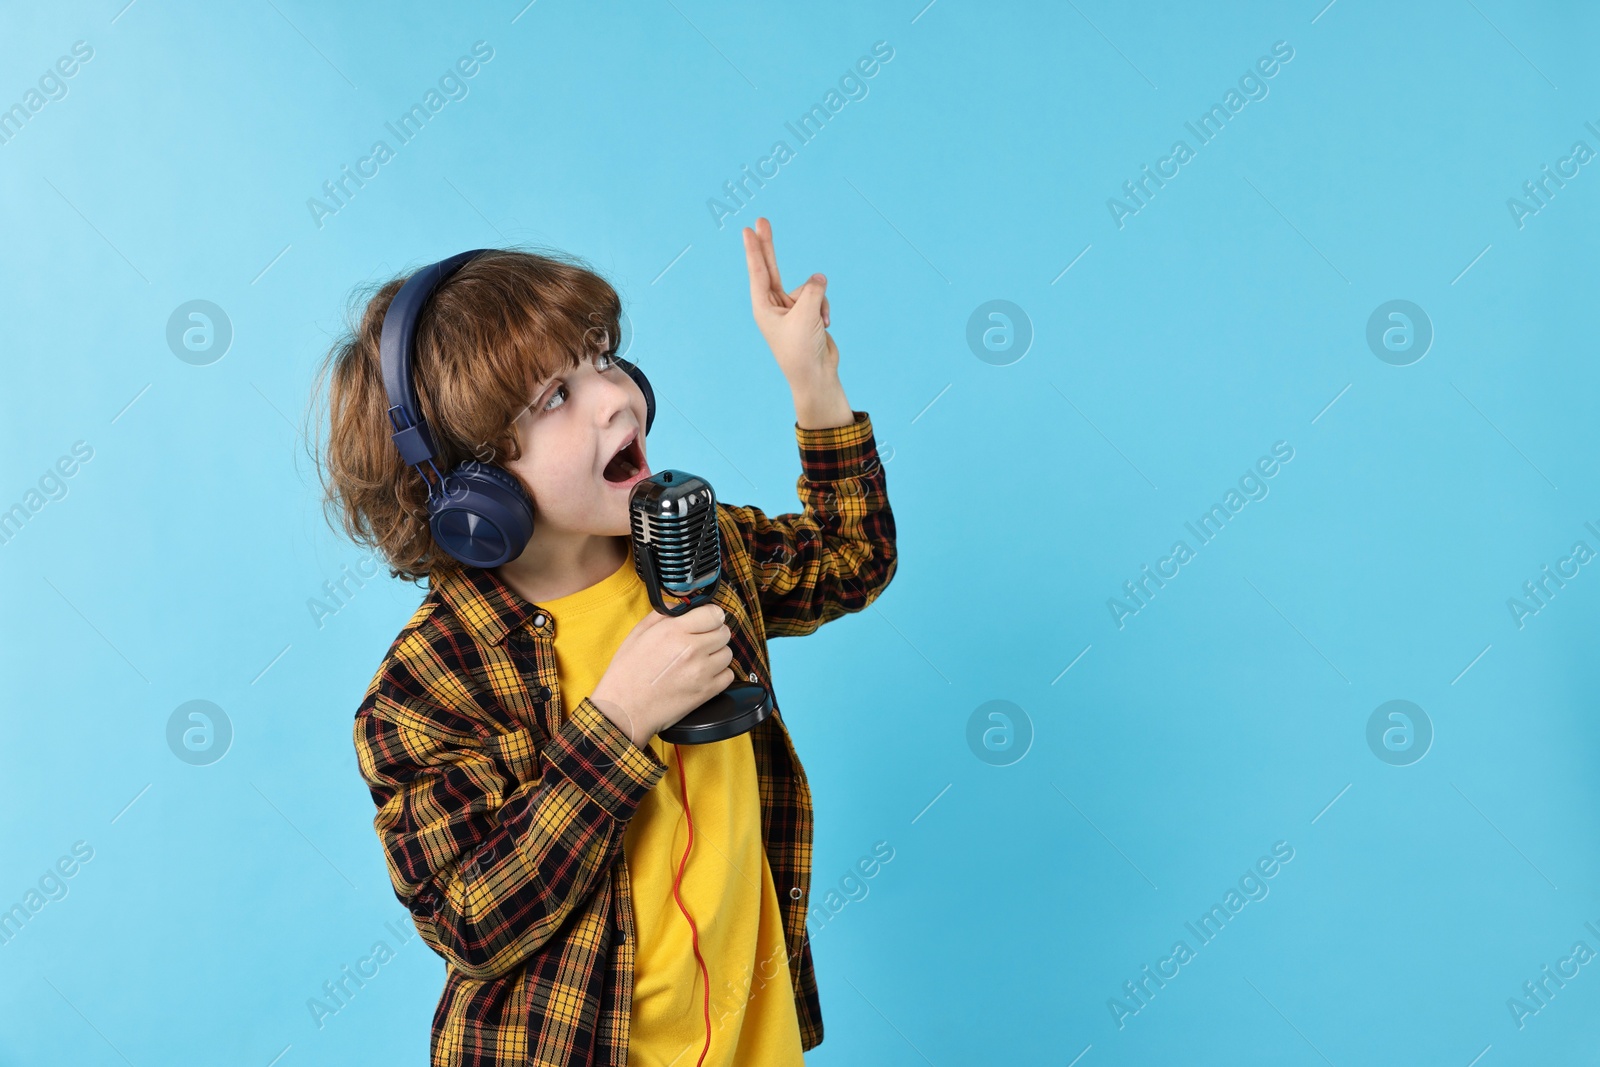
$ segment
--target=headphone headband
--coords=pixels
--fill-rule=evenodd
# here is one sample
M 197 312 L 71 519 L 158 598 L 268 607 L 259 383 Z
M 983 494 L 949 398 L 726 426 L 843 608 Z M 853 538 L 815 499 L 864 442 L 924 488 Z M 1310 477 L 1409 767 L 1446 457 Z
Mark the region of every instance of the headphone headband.
M 423 417 L 415 392 L 412 374 L 413 346 L 418 321 L 428 301 L 440 286 L 469 261 L 488 249 L 476 249 L 457 254 L 418 270 L 403 285 L 386 311 L 380 338 L 380 352 L 384 383 L 390 406 L 388 412 L 393 430 L 392 438 L 406 463 L 418 467 L 437 458 L 437 447 Z

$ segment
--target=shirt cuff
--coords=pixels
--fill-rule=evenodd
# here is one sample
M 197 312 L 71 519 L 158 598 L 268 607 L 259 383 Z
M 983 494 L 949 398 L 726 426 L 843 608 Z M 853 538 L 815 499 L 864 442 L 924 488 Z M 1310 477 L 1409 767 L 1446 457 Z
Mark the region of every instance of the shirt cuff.
M 584 697 L 551 741 L 550 757 L 553 767 L 569 779 L 615 819 L 626 822 L 668 768 L 649 751 L 637 747 L 619 727 L 603 714 L 590 698 Z
M 796 437 L 799 448 L 803 475 L 808 481 L 825 482 L 868 474 L 880 465 L 877 453 L 871 420 L 867 411 L 853 411 L 854 421 L 843 426 L 824 428 L 803 428 L 795 424 Z

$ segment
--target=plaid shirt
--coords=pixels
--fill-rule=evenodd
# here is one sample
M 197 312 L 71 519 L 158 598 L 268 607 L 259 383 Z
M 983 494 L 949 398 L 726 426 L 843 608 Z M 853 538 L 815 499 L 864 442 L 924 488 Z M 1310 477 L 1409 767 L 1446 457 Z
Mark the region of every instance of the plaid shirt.
M 637 748 L 585 695 L 574 705 L 559 690 L 551 617 L 487 570 L 465 567 L 434 572 L 426 598 L 392 644 L 355 715 L 353 734 L 360 770 L 378 810 L 374 820 L 393 887 L 426 943 L 446 961 L 445 987 L 432 1021 L 431 1065 L 626 1065 L 636 942 L 623 842 L 629 818 L 666 769 L 648 748 Z M 717 504 L 723 570 L 713 600 L 727 611 L 735 674 L 771 687 L 766 639 L 805 635 L 834 618 L 862 610 L 887 586 L 896 569 L 895 529 L 869 417 L 857 411 L 850 426 L 796 430 L 802 473 L 796 486 L 805 511 L 769 517 L 755 507 Z M 750 732 L 758 776 L 762 838 L 779 897 L 804 1050 L 821 1043 L 823 1026 L 805 920 L 810 886 L 813 816 L 809 787 L 774 696 L 775 713 Z

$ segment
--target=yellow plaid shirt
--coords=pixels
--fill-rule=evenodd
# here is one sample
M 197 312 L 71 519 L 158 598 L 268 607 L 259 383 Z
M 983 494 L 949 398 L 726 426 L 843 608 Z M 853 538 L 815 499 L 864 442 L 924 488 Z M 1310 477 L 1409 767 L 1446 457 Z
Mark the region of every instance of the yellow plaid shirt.
M 574 704 L 559 690 L 551 617 L 485 569 L 458 566 L 431 574 L 427 596 L 390 647 L 355 716 L 353 734 L 359 766 L 377 809 L 374 822 L 393 887 L 425 942 L 446 961 L 445 987 L 432 1021 L 432 1066 L 626 1065 L 636 940 L 623 844 L 627 821 L 667 768 L 648 750 L 637 748 L 585 695 Z M 766 640 L 811 633 L 824 623 L 870 605 L 896 570 L 895 528 L 869 416 L 855 411 L 853 423 L 831 429 L 795 429 L 802 469 L 796 486 L 805 511 L 769 517 L 755 507 L 717 504 L 723 570 L 713 598 L 728 614 L 735 675 L 772 687 Z M 824 1031 L 805 922 L 810 886 L 813 817 L 809 788 L 774 694 L 775 714 L 750 732 L 757 765 L 763 843 L 779 896 L 804 1050 L 820 1044 Z

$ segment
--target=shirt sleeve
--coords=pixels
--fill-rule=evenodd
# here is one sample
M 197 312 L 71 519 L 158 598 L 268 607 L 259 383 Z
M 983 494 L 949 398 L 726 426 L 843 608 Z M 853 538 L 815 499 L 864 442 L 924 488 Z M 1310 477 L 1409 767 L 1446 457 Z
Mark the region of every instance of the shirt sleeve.
M 853 422 L 841 427 L 810 429 L 794 425 L 802 465 L 796 488 L 804 511 L 770 517 L 754 506 L 722 506 L 750 555 L 767 637 L 803 636 L 843 614 L 864 610 L 890 582 L 896 569 L 896 533 L 888 498 L 884 468 L 878 456 L 869 414 L 856 410 Z
M 576 706 L 557 732 L 536 749 L 529 729 L 484 738 L 460 717 L 427 705 L 412 694 L 396 700 L 378 691 L 357 714 L 354 735 L 360 769 L 378 809 L 374 820 L 396 895 L 409 910 L 424 941 L 461 973 L 481 981 L 505 976 L 527 960 L 596 889 L 622 851 L 627 821 L 667 768 L 652 753 L 639 748 L 586 697 Z

